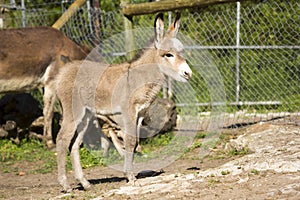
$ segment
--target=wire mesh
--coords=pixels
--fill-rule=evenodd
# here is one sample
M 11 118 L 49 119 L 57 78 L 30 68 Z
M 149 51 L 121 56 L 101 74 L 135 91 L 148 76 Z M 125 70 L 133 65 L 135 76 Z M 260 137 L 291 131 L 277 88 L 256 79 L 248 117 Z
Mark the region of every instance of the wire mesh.
M 200 116 L 203 121 L 202 129 L 206 129 L 209 124 L 205 122 L 210 116 L 213 108 L 217 105 L 222 106 L 226 105 L 224 127 L 234 127 L 244 123 L 252 123 L 281 118 L 283 122 L 299 124 L 300 110 L 300 35 L 299 1 L 293 0 L 289 1 L 269 0 L 260 3 L 246 2 L 239 5 L 235 3 L 212 6 L 205 8 L 195 8 L 187 10 L 182 10 L 181 33 L 186 50 L 186 56 L 194 72 L 190 85 L 196 93 L 196 96 L 186 94 L 187 103 L 178 96 L 176 92 L 190 89 L 175 82 L 168 86 L 173 100 L 177 103 L 178 107 L 189 106 L 194 106 L 195 113 L 190 114 Z M 123 22 L 123 16 L 121 10 L 106 12 L 90 7 L 87 4 L 80 8 L 72 18 L 60 29 L 78 43 L 95 47 L 102 41 L 106 41 L 106 45 L 110 44 L 110 54 L 114 56 L 125 56 L 124 47 L 115 48 L 116 39 L 108 41 L 112 36 L 124 31 Z M 71 3 L 60 3 L 62 10 L 53 10 L 31 7 L 26 9 L 26 26 L 49 26 L 69 7 Z M 154 15 L 133 16 L 134 29 L 147 28 L 152 28 Z M 6 26 L 21 27 L 22 23 L 21 11 L 15 11 L 11 18 L 6 17 L 4 22 Z M 139 43 L 141 36 L 136 35 L 136 42 Z

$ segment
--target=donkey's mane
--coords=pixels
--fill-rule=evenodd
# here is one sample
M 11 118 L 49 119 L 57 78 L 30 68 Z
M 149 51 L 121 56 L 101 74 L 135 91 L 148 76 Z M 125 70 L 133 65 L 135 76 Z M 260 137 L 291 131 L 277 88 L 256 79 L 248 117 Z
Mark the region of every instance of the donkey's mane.
M 152 37 L 144 46 L 143 48 L 138 51 L 137 52 L 134 57 L 130 60 L 127 62 L 130 64 L 140 59 L 143 54 L 148 50 L 151 48 L 154 48 L 154 37 Z

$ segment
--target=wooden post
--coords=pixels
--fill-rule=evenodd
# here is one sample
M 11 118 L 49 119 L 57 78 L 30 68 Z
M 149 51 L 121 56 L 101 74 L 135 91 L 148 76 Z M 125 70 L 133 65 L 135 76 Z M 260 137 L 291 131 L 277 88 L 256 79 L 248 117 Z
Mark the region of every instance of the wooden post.
M 124 16 L 123 19 L 125 35 L 125 44 L 126 56 L 128 60 L 130 60 L 134 58 L 135 54 L 135 43 L 134 39 L 133 26 L 132 17 L 128 16 Z M 125 6 L 129 3 L 130 3 L 130 0 L 121 0 L 121 4 L 122 6 L 126 5 Z
M 93 0 L 92 2 L 92 6 L 94 10 L 92 17 L 91 15 L 92 21 L 92 28 L 94 32 L 93 34 L 94 36 L 93 41 L 95 44 L 99 44 L 101 40 L 101 18 L 100 14 L 101 10 L 100 5 L 100 0 Z
M 250 1 L 248 0 L 166 0 L 162 1 L 159 1 L 146 3 L 130 4 L 122 4 L 122 10 L 124 15 L 129 16 L 148 14 L 152 14 L 157 12 L 170 11 L 178 9 L 180 9 L 198 7 L 203 7 L 215 4 L 222 3 L 227 3 L 241 1 L 239 2 L 246 1 Z
M 76 0 L 69 8 L 66 12 L 64 12 L 62 16 L 52 25 L 53 28 L 60 29 L 72 16 L 78 9 L 79 8 L 87 1 L 85 0 Z

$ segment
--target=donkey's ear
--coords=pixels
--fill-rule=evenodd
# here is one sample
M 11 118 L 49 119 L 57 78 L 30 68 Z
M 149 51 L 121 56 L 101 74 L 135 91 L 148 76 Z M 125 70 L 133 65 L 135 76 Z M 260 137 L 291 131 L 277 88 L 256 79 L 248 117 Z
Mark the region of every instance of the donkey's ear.
M 176 37 L 177 34 L 179 30 L 180 23 L 180 19 L 181 15 L 180 12 L 177 12 L 176 15 L 176 17 L 174 21 L 169 27 L 167 33 L 168 36 L 172 37 Z
M 160 13 L 156 16 L 154 24 L 155 39 L 154 43 L 156 48 L 158 48 L 164 36 L 164 28 L 163 13 Z

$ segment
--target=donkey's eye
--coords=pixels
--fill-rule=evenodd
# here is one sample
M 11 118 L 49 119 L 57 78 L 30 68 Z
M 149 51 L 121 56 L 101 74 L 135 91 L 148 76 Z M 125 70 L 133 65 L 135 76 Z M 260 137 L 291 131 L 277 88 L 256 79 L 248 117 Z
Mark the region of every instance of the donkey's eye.
M 164 57 L 172 58 L 170 57 L 174 57 L 174 55 L 170 53 L 168 53 L 164 55 L 166 56 Z

